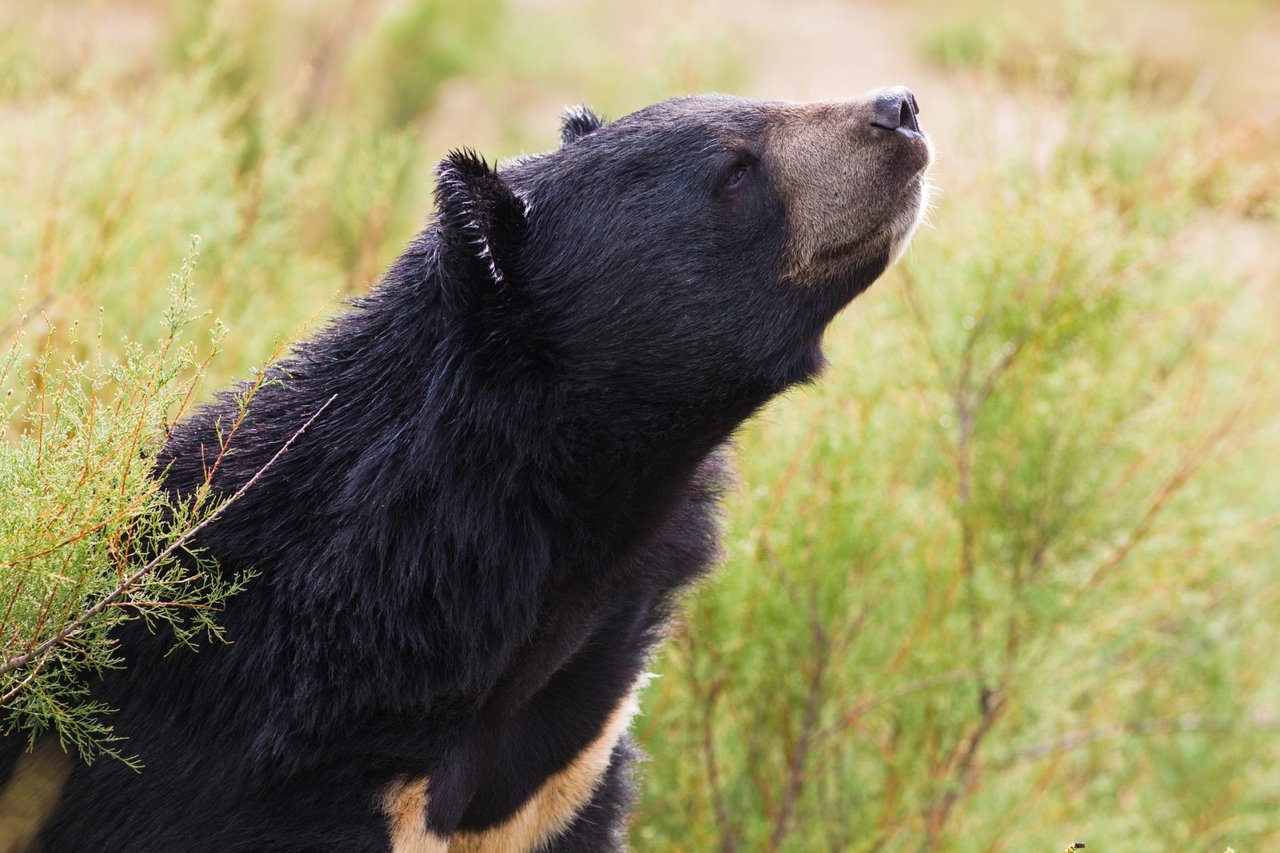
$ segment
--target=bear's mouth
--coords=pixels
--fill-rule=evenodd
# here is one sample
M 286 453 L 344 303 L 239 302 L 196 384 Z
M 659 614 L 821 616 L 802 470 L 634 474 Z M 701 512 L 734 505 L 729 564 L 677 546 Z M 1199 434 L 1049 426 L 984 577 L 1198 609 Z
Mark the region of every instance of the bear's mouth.
M 850 268 L 862 268 L 871 263 L 882 263 L 881 271 L 886 269 L 901 258 L 919 226 L 927 220 L 933 188 L 925 170 L 911 177 L 903 188 L 889 216 L 869 233 L 864 233 L 821 248 L 791 277 L 797 281 L 818 280 L 841 273 Z

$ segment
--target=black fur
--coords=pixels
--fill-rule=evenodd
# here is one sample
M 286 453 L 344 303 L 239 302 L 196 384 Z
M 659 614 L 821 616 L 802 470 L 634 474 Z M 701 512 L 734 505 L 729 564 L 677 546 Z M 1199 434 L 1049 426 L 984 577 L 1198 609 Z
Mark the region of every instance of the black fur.
M 76 769 L 43 839 L 45 851 L 386 850 L 389 837 L 379 798 L 393 777 L 430 777 L 428 823 L 438 834 L 497 825 L 590 741 L 641 674 L 679 590 L 707 569 L 716 555 L 716 501 L 722 478 L 718 449 L 765 400 L 820 369 L 820 331 L 885 266 L 880 255 L 840 278 L 803 287 L 783 282 L 787 253 L 786 199 L 766 176 L 745 192 L 725 190 L 726 140 L 762 140 L 769 115 L 751 102 L 711 98 L 662 104 L 604 126 L 586 109 L 566 119 L 563 148 L 495 171 L 471 153 L 454 153 L 439 166 L 438 214 L 369 295 L 271 371 L 212 481 L 221 494 L 236 491 L 334 394 L 334 401 L 285 455 L 200 540 L 228 573 L 253 570 L 259 575 L 224 613 L 231 644 L 169 655 L 170 641 L 133 622 L 119 637 L 130 666 L 96 685 L 96 697 L 120 709 L 116 727 L 147 766 L 140 776 L 109 760 Z M 156 463 L 168 489 L 182 496 L 197 488 L 237 412 L 233 390 L 179 426 Z M 630 794 L 630 742 L 623 739 L 594 798 L 552 849 L 566 852 L 618 849 Z
M 575 140 L 592 132 L 603 126 L 604 121 L 585 105 L 579 105 L 566 109 L 562 120 L 561 141 L 562 146 L 567 145 Z
M 490 301 L 509 295 L 508 276 L 518 276 L 520 251 L 526 240 L 527 221 L 524 204 L 486 163 L 473 152 L 452 152 L 437 170 L 436 204 L 440 214 L 441 285 L 446 303 L 455 314 L 467 315 L 473 300 Z M 477 286 L 488 278 L 491 286 Z

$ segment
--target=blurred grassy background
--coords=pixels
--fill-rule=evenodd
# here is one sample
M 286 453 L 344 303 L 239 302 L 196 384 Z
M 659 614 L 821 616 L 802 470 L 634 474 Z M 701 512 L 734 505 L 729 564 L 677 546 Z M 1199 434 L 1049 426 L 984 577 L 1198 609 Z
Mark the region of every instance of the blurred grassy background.
M 1078 839 L 1094 850 L 1270 850 L 1280 842 L 1280 439 L 1280 155 L 1280 4 L 1261 1 L 1000 6 L 987 0 L 948 2 L 511 0 L 63 2 L 0 5 L 0 324 L 7 341 L 25 330 L 6 390 L 38 388 L 37 349 L 82 356 L 161 338 L 169 274 L 181 268 L 192 233 L 203 238 L 193 295 L 227 329 L 202 381 L 205 394 L 246 373 L 369 284 L 429 214 L 432 166 L 450 147 L 469 145 L 494 158 L 553 146 L 562 106 L 583 100 L 611 117 L 679 92 L 710 90 L 797 100 L 851 95 L 891 82 L 912 85 L 939 152 L 937 212 L 902 264 L 840 319 L 828 335 L 829 375 L 774 405 L 742 433 L 740 485 L 730 498 L 728 564 L 694 596 L 658 660 L 636 733 L 650 754 L 632 840 L 637 850 L 1057 850 Z M 99 322 L 100 338 L 73 329 Z

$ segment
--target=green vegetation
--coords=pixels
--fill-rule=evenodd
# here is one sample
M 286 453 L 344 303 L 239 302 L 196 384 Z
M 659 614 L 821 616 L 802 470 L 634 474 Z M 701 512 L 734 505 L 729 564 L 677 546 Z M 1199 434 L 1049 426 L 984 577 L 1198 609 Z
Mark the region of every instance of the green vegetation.
M 171 507 L 148 474 L 169 425 L 214 389 L 251 374 L 348 297 L 364 290 L 415 231 L 431 205 L 431 167 L 447 150 L 421 151 L 437 120 L 429 111 L 446 87 L 466 78 L 500 102 L 518 100 L 520 80 L 549 55 L 512 49 L 522 37 L 543 36 L 541 51 L 567 45 L 578 33 L 567 19 L 504 16 L 499 3 L 452 4 L 425 0 L 336 15 L 328 8 L 227 2 L 175 4 L 137 51 L 89 48 L 79 40 L 135 38 L 130 7 L 106 4 L 93 15 L 54 5 L 0 10 L 0 274 L 0 418 L 7 436 L 0 457 L 0 628 L 5 650 L 0 667 L 0 728 L 37 734 L 52 729 L 87 760 L 104 753 L 129 760 L 128 747 L 112 739 L 109 710 L 84 701 L 83 673 L 117 665 L 107 634 L 124 617 L 169 622 L 181 645 L 220 637 L 216 610 L 245 580 L 220 585 L 182 537 L 217 509 L 208 501 Z M 622 58 L 580 49 L 557 66 L 575 90 L 590 67 L 593 85 L 614 87 L 602 108 L 658 98 L 653 77 L 627 83 Z M 712 88 L 734 65 L 723 51 L 691 59 L 691 46 L 674 37 L 668 53 L 691 89 Z M 476 141 L 470 128 L 450 130 L 442 145 L 473 144 L 491 154 L 514 154 L 528 130 L 506 122 Z M 139 555 L 165 555 L 140 578 L 131 577 Z M 544 107 L 548 142 L 566 100 Z M 192 234 L 200 235 L 202 274 L 196 277 Z M 93 59 L 83 65 L 69 43 Z M 205 353 L 192 343 L 209 337 Z
M 950 187 L 902 269 L 853 306 L 827 336 L 831 368 L 820 384 L 778 403 L 747 430 L 740 443 L 744 483 L 732 502 L 729 564 L 691 605 L 646 698 L 640 739 L 661 749 L 647 770 L 645 806 L 635 832 L 639 849 L 756 850 L 1051 849 L 1073 836 L 1136 850 L 1219 849 L 1228 841 L 1261 849 L 1278 838 L 1280 682 L 1269 659 L 1280 637 L 1276 481 L 1258 474 L 1277 461 L 1273 439 L 1280 407 L 1274 297 L 1221 274 L 1213 258 L 1189 250 L 1206 230 L 1228 240 L 1227 220 L 1246 208 L 1275 225 L 1275 173 L 1241 155 L 1248 129 L 1216 126 L 1199 108 L 1144 99 L 1134 58 L 1091 54 L 1075 42 L 1071 62 L 1048 55 L 1018 95 L 1001 83 L 1001 99 L 1026 122 L 1011 149 Z M 974 129 L 975 151 L 943 152 L 976 165 L 1001 146 Z
M 945 193 L 903 264 L 843 315 L 828 335 L 828 375 L 774 405 L 740 437 L 741 483 L 728 502 L 728 564 L 694 595 L 655 667 L 635 734 L 650 753 L 633 839 L 636 850 L 1058 850 L 1078 838 L 1094 849 L 1267 849 L 1280 841 L 1280 622 L 1280 482 L 1275 274 L 1240 266 L 1234 247 L 1278 228 L 1280 189 L 1274 118 L 1213 114 L 1187 79 L 1101 37 L 1082 8 L 1063 26 L 1031 29 L 1008 17 L 993 30 L 982 13 L 927 32 L 920 45 L 941 90 L 973 107 L 939 145 Z M 3 623 L 7 659 L 113 588 L 131 546 L 160 551 L 216 507 L 167 507 L 144 472 L 167 424 L 201 395 L 249 372 L 374 278 L 429 210 L 432 164 L 452 145 L 474 145 L 492 156 L 551 145 L 558 107 L 583 99 L 614 115 L 677 91 L 732 87 L 747 72 L 731 33 L 667 33 L 647 74 L 634 73 L 634 57 L 580 35 L 625 13 L 608 4 L 579 14 L 421 1 L 338 12 L 325 5 L 179 4 L 144 52 L 105 55 L 84 67 L 40 44 L 37 24 L 20 17 L 0 35 L 0 313 L 8 438 L 0 467 L 0 603 L 21 602 Z M 77 705 L 71 676 L 111 660 L 103 620 L 46 664 L 38 692 L 15 693 L 7 725 L 57 727 L 80 748 L 115 750 L 98 709 Z M 107 617 L 178 618 L 190 639 L 216 628 L 217 590 L 170 563 Z M 191 233 L 203 237 L 199 272 L 184 264 Z M 215 333 L 218 353 L 186 345 Z M 211 313 L 193 318 L 186 286 Z M 26 675 L 16 669 L 0 682 L 6 694 Z
M 732 559 L 709 589 L 696 598 L 648 698 L 641 734 L 684 760 L 650 764 L 642 848 L 661 849 L 694 831 L 693 849 L 937 849 L 964 838 L 963 849 L 1047 849 L 1065 834 L 1122 840 L 1123 849 L 1186 849 L 1276 835 L 1277 685 L 1268 659 L 1277 639 L 1275 482 L 1256 476 L 1264 448 L 1257 427 L 1275 419 L 1274 341 L 1263 341 L 1256 306 L 1232 283 L 1176 254 L 1177 243 L 1204 213 L 1152 169 L 1126 182 L 1104 149 L 1122 142 L 1085 123 L 1072 127 L 1044 171 L 1006 162 L 952 192 L 901 275 L 862 301 L 828 336 L 833 369 L 820 387 L 778 404 L 741 441 L 745 486 L 732 505 Z M 1155 140 L 1161 159 L 1203 143 L 1174 133 Z
M 126 340 L 122 359 L 104 355 L 101 334 L 96 338 L 93 357 L 83 360 L 56 352 L 57 329 L 46 325 L 45 340 L 17 395 L 9 393 L 0 414 L 17 432 L 0 449 L 0 480 L 7 486 L 0 496 L 0 608 L 5 657 L 0 669 L 0 704 L 6 709 L 5 727 L 26 729 L 33 735 L 52 729 L 88 761 L 103 753 L 124 759 L 107 719 L 110 709 L 89 700 L 85 675 L 122 664 L 108 637 L 113 628 L 129 617 L 169 624 L 179 645 L 193 646 L 202 635 L 222 637 L 214 615 L 225 599 L 240 590 L 244 579 L 224 582 L 198 553 L 182 547 L 187 535 L 218 510 L 204 493 L 187 506 L 171 503 L 149 472 L 169 421 L 190 409 L 196 391 L 191 377 L 203 367 L 193 346 L 180 338 L 193 313 L 189 290 L 194 255 L 174 278 L 163 338 L 151 349 Z M 0 368 L 0 383 L 7 383 L 18 370 L 22 339 L 32 332 L 27 315 L 16 317 L 13 345 Z M 65 340 L 77 345 L 77 331 L 72 328 Z

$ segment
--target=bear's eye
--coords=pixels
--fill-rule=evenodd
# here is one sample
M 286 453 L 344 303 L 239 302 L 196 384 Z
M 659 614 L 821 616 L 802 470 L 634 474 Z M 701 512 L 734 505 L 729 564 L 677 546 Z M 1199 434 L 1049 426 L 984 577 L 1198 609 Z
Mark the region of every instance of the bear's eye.
M 754 164 L 751 160 L 739 159 L 726 172 L 723 185 L 724 191 L 732 193 L 741 190 L 749 181 Z

